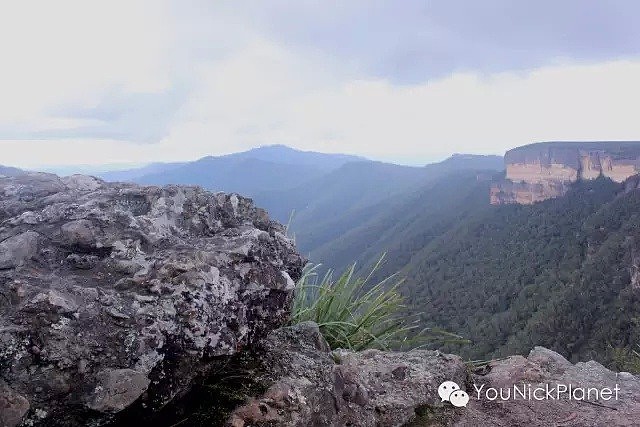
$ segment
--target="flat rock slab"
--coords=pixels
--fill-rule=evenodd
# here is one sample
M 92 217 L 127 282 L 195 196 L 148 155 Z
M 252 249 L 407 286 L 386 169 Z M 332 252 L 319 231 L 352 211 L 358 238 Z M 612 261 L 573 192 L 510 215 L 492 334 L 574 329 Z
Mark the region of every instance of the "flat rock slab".
M 521 426 L 556 426 L 560 427 L 597 426 L 637 426 L 640 422 L 640 378 L 629 373 L 616 373 L 593 361 L 572 364 L 559 354 L 542 347 L 535 347 L 527 357 L 515 356 L 491 363 L 489 372 L 485 375 L 473 375 L 472 379 L 477 388 L 483 388 L 478 401 L 475 389 L 468 390 L 472 398 L 462 416 L 452 425 L 469 427 L 483 424 L 502 427 Z M 559 384 L 576 389 L 591 390 L 589 399 L 583 398 L 582 392 L 572 392 L 572 398 L 566 393 L 561 393 L 559 400 L 557 392 L 551 392 L 552 400 L 540 392 L 536 395 L 543 399 L 527 398 L 523 399 L 519 394 L 514 398 L 513 385 L 518 386 L 520 390 L 527 390 L 522 385 L 530 385 L 532 390 L 536 388 L 557 388 Z M 493 399 L 494 393 L 490 394 L 491 400 L 487 398 L 484 392 L 489 387 L 503 391 L 505 397 L 508 389 L 512 390 L 509 400 Z M 595 395 L 605 389 L 611 390 L 612 394 Z M 616 395 L 615 388 L 619 389 Z
M 527 357 L 515 356 L 493 362 L 476 373 L 458 357 L 433 351 L 388 352 L 375 350 L 361 352 L 339 351 L 330 352 L 316 324 L 304 323 L 272 332 L 260 347 L 260 353 L 256 357 L 263 365 L 254 378 L 266 388 L 265 394 L 251 398 L 232 413 L 226 422 L 230 427 L 301 426 L 405 426 L 409 427 L 444 426 L 474 427 L 483 426 L 514 427 L 543 426 L 568 427 L 601 426 L 638 426 L 640 418 L 640 378 L 628 373 L 614 373 L 596 362 L 571 364 L 559 354 L 538 346 Z M 476 394 L 476 387 L 484 391 L 490 388 L 505 390 L 517 386 L 545 387 L 546 383 L 552 386 L 562 384 L 585 388 L 619 388 L 618 399 L 592 399 L 588 401 L 570 400 L 565 397 L 557 400 L 493 399 L 494 394 Z M 453 381 L 469 394 L 470 400 L 466 406 L 456 407 L 439 397 L 438 388 L 445 381 Z
M 287 321 L 294 284 L 304 264 L 281 225 L 270 220 L 264 211 L 255 207 L 250 200 L 234 194 L 211 193 L 192 186 L 145 187 L 127 184 L 109 184 L 89 176 L 58 177 L 53 175 L 28 173 L 13 177 L 0 177 L 0 386 L 0 425 L 105 425 L 127 407 L 152 412 L 189 388 L 195 378 L 211 369 L 211 360 L 219 361 L 251 346 L 257 339 Z
M 424 404 L 439 403 L 438 386 L 445 381 L 455 381 L 464 385 L 467 370 L 460 357 L 435 351 L 417 350 L 406 352 L 385 352 L 377 350 L 358 352 L 340 351 L 330 352 L 316 324 L 309 322 L 275 331 L 262 343 L 260 360 L 264 370 L 255 378 L 268 388 L 264 395 L 253 398 L 233 412 L 226 425 L 236 427 L 261 426 L 399 426 L 412 420 Z

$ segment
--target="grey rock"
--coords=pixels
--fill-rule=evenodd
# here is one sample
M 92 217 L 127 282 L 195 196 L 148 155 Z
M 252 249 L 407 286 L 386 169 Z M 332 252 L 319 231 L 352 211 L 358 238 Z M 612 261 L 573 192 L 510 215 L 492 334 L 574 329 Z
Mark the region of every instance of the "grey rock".
M 268 388 L 262 396 L 251 399 L 232 413 L 227 424 L 234 427 L 275 425 L 284 426 L 394 426 L 410 422 L 423 404 L 441 405 L 437 392 L 439 384 L 446 380 L 452 380 L 464 384 L 466 377 L 466 367 L 459 357 L 434 351 L 416 350 L 404 353 L 373 350 L 354 352 L 342 350 L 331 353 L 317 326 L 312 323 L 304 323 L 275 331 L 262 343 L 261 361 L 264 369 L 256 378 Z
M 46 312 L 69 315 L 75 313 L 78 309 L 78 307 L 74 300 L 70 297 L 66 296 L 55 290 L 49 290 L 44 292 L 39 293 L 35 296 L 27 303 L 23 306 L 27 311 Z
M 84 248 L 89 248 L 94 247 L 97 242 L 96 237 L 96 228 L 91 221 L 83 219 L 69 222 L 63 225 L 61 229 L 62 238 L 64 243 L 69 246 L 78 246 Z
M 102 185 L 102 181 L 99 179 L 91 176 L 83 175 L 73 175 L 66 177 L 62 177 L 61 180 L 67 188 L 74 190 L 89 191 L 94 191 L 100 189 Z
M 0 427 L 14 427 L 18 425 L 29 409 L 29 402 L 25 397 L 18 394 L 14 391 L 4 382 L 0 380 Z
M 575 388 L 582 387 L 586 389 L 619 388 L 618 398 L 613 394 L 611 399 L 592 399 L 588 401 L 569 399 L 565 396 L 560 399 L 530 400 L 518 399 L 501 402 L 472 398 L 462 416 L 452 421 L 452 425 L 469 427 L 478 425 L 513 426 L 636 426 L 640 417 L 640 378 L 627 373 L 616 373 L 593 361 L 572 364 L 559 354 L 541 347 L 535 347 L 526 358 L 518 355 L 490 363 L 490 372 L 485 375 L 472 375 L 472 381 L 478 387 L 510 388 L 514 385 L 530 384 L 534 387 L 554 387 L 558 384 L 570 385 Z
M 281 226 L 245 198 L 236 195 L 214 194 L 192 186 L 144 187 L 127 184 L 107 184 L 93 177 L 75 176 L 62 179 L 50 174 L 28 173 L 0 180 L 0 377 L 20 400 L 28 402 L 28 412 L 19 414 L 24 424 L 54 426 L 102 425 L 116 420 L 125 411 L 153 412 L 190 388 L 194 381 L 242 349 L 251 349 L 256 341 L 288 320 L 293 289 L 291 283 L 299 278 L 305 261 L 297 252 Z
M 534 348 L 528 357 L 516 356 L 491 362 L 488 367 L 475 373 L 459 357 L 432 351 L 389 352 L 373 350 L 356 353 L 342 350 L 329 352 L 315 324 L 305 323 L 272 332 L 264 342 L 257 357 L 263 366 L 256 375 L 257 381 L 266 388 L 266 392 L 248 399 L 246 403 L 233 411 L 226 424 L 233 427 L 284 426 L 457 426 L 466 427 L 489 426 L 507 427 L 530 426 L 636 426 L 640 417 L 640 378 L 628 373 L 615 373 L 592 361 L 573 365 L 556 352 L 540 347 Z M 619 387 L 619 399 L 583 401 L 562 398 L 558 400 L 489 400 L 482 394 L 478 400 L 475 388 L 506 388 L 529 383 L 532 387 L 562 384 L 588 388 Z M 437 388 L 444 380 L 453 380 L 468 393 L 471 399 L 466 407 L 455 407 L 437 396 Z
M 4 241 L 0 242 L 0 269 L 11 269 L 22 265 L 36 254 L 38 250 L 39 235 L 32 231 L 25 231 L 25 232 L 6 238 Z
M 118 412 L 124 409 L 137 400 L 148 387 L 151 381 L 143 374 L 131 369 L 108 369 L 101 372 L 97 375 L 97 383 L 91 400 L 86 404 L 90 408 L 102 412 Z

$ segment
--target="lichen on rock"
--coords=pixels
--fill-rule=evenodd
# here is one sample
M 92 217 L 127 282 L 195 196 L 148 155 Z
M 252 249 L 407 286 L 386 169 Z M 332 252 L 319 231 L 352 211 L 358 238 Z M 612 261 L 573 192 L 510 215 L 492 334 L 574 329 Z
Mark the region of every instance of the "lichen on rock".
M 211 360 L 227 357 L 251 346 L 259 338 L 288 320 L 292 292 L 291 281 L 299 278 L 304 262 L 280 225 L 270 220 L 264 211 L 255 207 L 250 199 L 186 186 L 146 187 L 129 184 L 109 184 L 88 176 L 57 177 L 53 175 L 31 173 L 0 178 L 0 377 L 9 393 L 2 403 L 12 407 L 3 411 L 2 425 L 100 425 L 115 419 L 124 409 L 139 408 L 142 412 L 152 412 L 188 390 L 194 379 L 211 369 Z

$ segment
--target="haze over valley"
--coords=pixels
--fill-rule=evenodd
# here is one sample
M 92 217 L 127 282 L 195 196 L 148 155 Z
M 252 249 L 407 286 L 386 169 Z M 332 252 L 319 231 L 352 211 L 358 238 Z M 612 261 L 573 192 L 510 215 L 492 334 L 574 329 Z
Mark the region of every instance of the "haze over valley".
M 456 154 L 441 162 L 415 167 L 373 161 L 357 156 L 300 151 L 281 145 L 265 146 L 231 155 L 206 157 L 192 162 L 154 164 L 136 169 L 103 173 L 100 177 L 108 181 L 125 181 L 148 185 L 198 185 L 207 189 L 249 196 L 273 218 L 286 225 L 299 250 L 313 263 L 340 273 L 354 263 L 359 274 L 367 274 L 384 253 L 385 259 L 373 279 L 396 274 L 404 279 L 401 290 L 411 303 L 406 310 L 420 315 L 424 326 L 450 330 L 470 340 L 466 345 L 453 344 L 444 348 L 472 358 L 485 358 L 525 352 L 534 345 L 545 345 L 576 361 L 591 357 L 609 364 L 621 363 L 617 353 L 633 346 L 640 337 L 640 330 L 635 326 L 637 287 L 634 283 L 639 220 L 633 212 L 640 196 L 635 188 L 640 167 L 640 142 L 571 143 L 536 144 L 509 151 L 506 157 Z M 495 192 L 514 187 L 520 188 L 517 198 Z M 582 162 L 572 152 L 589 153 L 594 160 Z M 5 174 L 16 174 L 18 169 L 5 169 Z M 618 163 L 625 171 L 614 174 Z

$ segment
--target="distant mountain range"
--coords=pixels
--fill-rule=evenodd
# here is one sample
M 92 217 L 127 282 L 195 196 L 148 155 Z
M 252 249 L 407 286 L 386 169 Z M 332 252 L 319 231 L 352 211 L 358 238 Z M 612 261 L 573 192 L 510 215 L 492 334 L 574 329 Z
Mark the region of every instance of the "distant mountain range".
M 5 166 L 0 165 L 0 176 L 15 176 L 24 173 L 22 170 L 17 168 Z
M 290 232 L 295 235 L 299 249 L 314 261 L 316 253 L 334 253 L 332 242 L 338 244 L 341 238 L 386 213 L 395 217 L 397 210 L 414 192 L 427 191 L 435 181 L 450 174 L 480 171 L 496 172 L 503 169 L 503 157 L 457 154 L 441 162 L 418 168 L 368 160 L 362 157 L 339 154 L 328 154 L 297 150 L 281 145 L 272 145 L 224 156 L 203 158 L 197 161 L 182 163 L 154 164 L 143 168 L 100 174 L 107 181 L 128 181 L 153 185 L 176 184 L 199 185 L 214 191 L 237 192 L 253 198 L 258 206 L 264 207 L 274 219 L 287 224 L 291 218 Z
M 159 185 L 168 184 L 177 184 L 198 185 L 213 191 L 235 192 L 254 197 L 258 192 L 294 187 L 303 182 L 318 177 L 335 169 L 348 162 L 365 161 L 362 157 L 339 154 L 328 154 L 296 150 L 282 145 L 272 145 L 256 148 L 248 151 L 221 156 L 208 156 L 192 162 L 170 163 L 158 163 L 136 169 L 103 173 L 98 175 L 108 181 L 131 181 L 143 184 Z
M 343 239 L 355 230 L 365 227 L 377 218 L 385 215 L 396 217 L 402 214 L 403 206 L 418 193 L 427 191 L 440 179 L 450 179 L 452 175 L 470 173 L 475 177 L 478 171 L 496 172 L 502 169 L 502 158 L 495 156 L 471 156 L 455 155 L 444 161 L 421 167 L 411 167 L 370 161 L 346 164 L 330 173 L 292 189 L 258 194 L 255 198 L 258 204 L 267 208 L 275 218 L 284 220 L 293 212 L 290 229 L 295 236 L 299 249 L 314 261 L 321 261 L 333 267 L 342 267 L 358 258 L 340 258 L 329 255 L 344 252 Z M 355 252 L 362 253 L 373 244 L 373 240 L 361 239 Z

